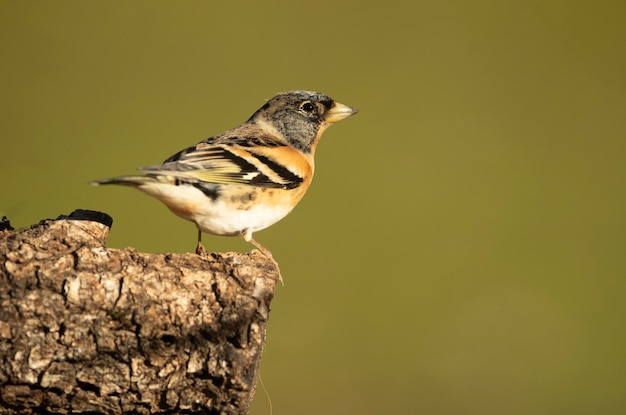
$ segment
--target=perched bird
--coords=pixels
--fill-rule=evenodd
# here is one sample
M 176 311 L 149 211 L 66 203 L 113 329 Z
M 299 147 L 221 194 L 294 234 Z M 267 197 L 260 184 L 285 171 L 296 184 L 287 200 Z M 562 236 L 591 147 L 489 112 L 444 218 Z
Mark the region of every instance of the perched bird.
M 95 181 L 94 185 L 114 184 L 130 186 L 158 199 L 179 217 L 194 222 L 198 230 L 196 253 L 200 255 L 207 254 L 201 242 L 202 232 L 215 235 L 232 236 L 239 235 L 256 246 L 263 254 L 273 259 L 270 251 L 252 238 L 253 233 L 268 227 L 285 217 L 302 198 L 310 185 L 314 170 L 314 153 L 320 138 L 328 126 L 357 113 L 355 109 L 339 103 L 321 93 L 298 90 L 278 94 L 269 100 L 244 123 L 230 130 L 206 139 L 171 156 L 163 164 L 140 168 L 146 175 L 123 176 Z

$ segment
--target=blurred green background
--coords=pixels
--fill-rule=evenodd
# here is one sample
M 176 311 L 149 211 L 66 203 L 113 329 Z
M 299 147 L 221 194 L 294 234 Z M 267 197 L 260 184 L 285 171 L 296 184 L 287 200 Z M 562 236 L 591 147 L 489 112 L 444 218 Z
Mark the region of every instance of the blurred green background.
M 319 1 L 312 2 L 4 1 L 0 3 L 1 175 L 0 211 L 18 228 L 80 208 L 105 211 L 115 218 L 108 246 L 151 252 L 190 252 L 195 248 L 195 226 L 172 215 L 159 202 L 129 188 L 90 188 L 88 180 L 132 173 L 136 167 L 158 163 L 180 149 L 243 122 L 274 93 L 291 89 L 316 89 L 361 112 L 329 129 L 318 148 L 314 184 L 298 208 L 280 223 L 254 236 L 276 256 L 286 282 L 274 299 L 262 374 L 276 414 L 626 414 L 626 24 L 626 4 L 622 1 Z M 239 238 L 204 237 L 207 250 L 244 252 L 253 249 Z M 251 413 L 269 414 L 268 401 L 259 388 Z

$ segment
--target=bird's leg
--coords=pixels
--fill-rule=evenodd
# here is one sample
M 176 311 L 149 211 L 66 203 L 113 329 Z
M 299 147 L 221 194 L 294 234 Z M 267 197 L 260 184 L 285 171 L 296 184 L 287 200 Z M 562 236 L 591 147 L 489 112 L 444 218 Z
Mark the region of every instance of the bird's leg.
M 198 232 L 198 237 L 196 249 L 196 254 L 202 257 L 206 257 L 208 256 L 208 252 L 206 250 L 203 246 L 201 241 L 202 233 L 199 229 Z
M 251 243 L 264 255 L 273 262 L 277 269 L 280 281 L 282 286 L 284 286 L 284 282 L 280 270 L 279 265 L 273 257 L 272 253 L 268 249 L 252 238 L 251 232 L 245 231 L 241 235 L 244 240 Z
M 270 259 L 275 262 L 275 261 L 271 252 L 266 248 L 254 239 L 251 236 L 248 241 L 252 243 L 261 253 Z

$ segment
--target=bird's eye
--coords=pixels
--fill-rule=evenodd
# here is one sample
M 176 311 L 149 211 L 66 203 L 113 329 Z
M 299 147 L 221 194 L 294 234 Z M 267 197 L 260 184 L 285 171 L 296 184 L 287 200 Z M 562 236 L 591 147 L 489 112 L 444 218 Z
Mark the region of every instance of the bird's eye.
M 300 105 L 300 109 L 304 112 L 308 114 L 310 114 L 314 112 L 316 108 L 314 104 L 308 101 L 306 101 Z

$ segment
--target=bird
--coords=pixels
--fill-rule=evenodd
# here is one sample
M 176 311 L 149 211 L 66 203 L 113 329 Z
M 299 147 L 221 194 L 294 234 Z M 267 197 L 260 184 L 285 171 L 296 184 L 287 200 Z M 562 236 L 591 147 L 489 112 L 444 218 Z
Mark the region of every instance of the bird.
M 271 251 L 255 240 L 253 234 L 274 224 L 290 213 L 303 197 L 311 183 L 314 172 L 314 154 L 321 136 L 330 125 L 356 114 L 358 110 L 335 101 L 323 93 L 300 90 L 279 93 L 267 101 L 244 124 L 205 139 L 172 155 L 161 164 L 138 168 L 143 174 L 116 177 L 93 181 L 92 185 L 121 185 L 133 187 L 159 200 L 176 215 L 194 223 L 197 229 L 196 255 L 208 255 L 202 243 L 202 233 L 223 236 L 239 236 L 251 243 L 264 255 L 275 262 Z

